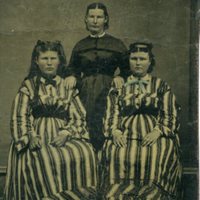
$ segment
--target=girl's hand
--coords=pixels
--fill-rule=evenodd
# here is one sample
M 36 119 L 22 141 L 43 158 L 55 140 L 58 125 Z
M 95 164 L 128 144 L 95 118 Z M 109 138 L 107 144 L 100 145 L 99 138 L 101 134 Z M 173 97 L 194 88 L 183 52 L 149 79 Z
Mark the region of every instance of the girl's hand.
M 66 130 L 61 130 L 63 131 L 59 131 L 59 135 L 55 137 L 51 143 L 54 147 L 55 146 L 59 147 L 64 146 L 65 142 L 69 139 L 70 139 L 71 134 Z
M 119 129 L 115 129 L 117 130 L 114 130 L 112 134 L 113 136 L 113 143 L 117 146 L 121 147 L 125 147 L 126 145 L 126 138 Z
M 142 146 L 150 146 L 155 143 L 160 136 L 161 134 L 159 130 L 154 129 L 153 131 L 148 134 L 144 137 L 142 142 Z
M 29 149 L 32 151 L 37 150 L 41 148 L 41 139 L 37 136 L 33 137 L 30 138 Z
M 68 89 L 72 89 L 76 86 L 76 82 L 77 82 L 75 77 L 74 76 L 70 76 L 65 79 L 66 83 L 66 88 Z
M 124 79 L 121 77 L 119 76 L 117 76 L 113 79 L 113 83 L 114 87 L 118 88 L 116 89 L 121 89 L 124 83 Z

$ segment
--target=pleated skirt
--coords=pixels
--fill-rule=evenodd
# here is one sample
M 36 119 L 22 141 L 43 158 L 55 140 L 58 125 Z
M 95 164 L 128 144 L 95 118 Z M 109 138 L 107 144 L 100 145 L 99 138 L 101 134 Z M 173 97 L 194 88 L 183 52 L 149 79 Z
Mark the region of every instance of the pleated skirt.
M 97 182 L 96 167 L 96 158 L 91 144 L 82 140 L 75 139 L 65 143 L 65 147 L 54 147 L 50 145 L 43 145 L 41 149 L 36 151 L 31 151 L 27 149 L 23 152 L 17 153 L 13 143 L 11 146 L 8 163 L 6 185 L 4 195 L 4 200 L 29 200 L 54 199 L 58 200 L 67 199 L 72 199 L 76 200 L 83 199 L 93 199 L 95 195 Z
M 182 169 L 179 156 L 179 148 L 176 139 L 171 139 L 164 137 L 160 137 L 158 141 L 151 146 L 142 146 L 140 140 L 128 140 L 126 147 L 117 147 L 113 144 L 111 140 L 107 140 L 104 146 L 103 156 L 102 161 L 102 174 L 101 178 L 102 186 L 102 190 L 105 199 L 113 200 L 124 199 L 176 199 L 177 193 L 181 178 Z

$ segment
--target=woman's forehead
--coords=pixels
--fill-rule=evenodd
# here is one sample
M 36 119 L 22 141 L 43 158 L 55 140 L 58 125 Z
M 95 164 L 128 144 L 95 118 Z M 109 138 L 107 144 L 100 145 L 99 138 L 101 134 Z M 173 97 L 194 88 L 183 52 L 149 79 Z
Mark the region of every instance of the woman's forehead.
M 45 51 L 39 51 L 39 56 L 58 56 L 58 52 L 56 51 L 49 50 Z
M 149 55 L 149 53 L 147 52 L 140 51 L 136 52 L 132 52 L 130 53 L 130 57 L 135 57 L 139 56 L 148 57 Z
M 88 12 L 89 15 L 104 15 L 104 10 L 97 7 L 93 9 L 89 9 Z

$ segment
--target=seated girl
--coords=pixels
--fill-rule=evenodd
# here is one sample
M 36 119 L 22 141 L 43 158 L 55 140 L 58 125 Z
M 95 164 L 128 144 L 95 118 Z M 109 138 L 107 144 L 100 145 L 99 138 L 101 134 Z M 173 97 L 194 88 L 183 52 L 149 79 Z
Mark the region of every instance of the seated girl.
M 105 136 L 107 139 L 104 145 L 103 166 L 104 164 L 103 188 L 105 199 L 116 200 L 120 199 L 157 200 L 177 199 L 178 190 L 178 186 L 180 182 L 181 170 L 181 166 L 179 156 L 179 144 L 178 131 L 179 127 L 178 114 L 179 107 L 177 104 L 175 96 L 167 83 L 159 78 L 151 76 L 150 73 L 153 69 L 155 62 L 152 52 L 152 44 L 145 42 L 138 42 L 130 45 L 129 56 L 129 63 L 131 72 L 122 89 L 111 89 L 107 99 L 107 109 L 105 119 Z
M 12 140 L 9 155 L 4 199 L 9 200 L 25 200 L 74 199 L 92 199 L 96 189 L 96 161 L 92 146 L 90 142 L 86 124 L 86 113 L 84 108 L 81 103 L 76 89 L 67 89 L 65 81 L 62 76 L 66 64 L 66 60 L 63 48 L 60 42 L 38 41 L 33 51 L 32 55 L 31 66 L 29 74 L 20 87 L 15 98 L 12 109 L 11 122 L 11 128 Z

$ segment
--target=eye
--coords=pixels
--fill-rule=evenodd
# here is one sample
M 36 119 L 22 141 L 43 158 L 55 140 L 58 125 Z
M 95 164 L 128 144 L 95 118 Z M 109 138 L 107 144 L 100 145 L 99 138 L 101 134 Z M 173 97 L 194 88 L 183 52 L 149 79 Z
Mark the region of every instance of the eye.
M 142 57 L 140 59 L 141 61 L 148 60 L 146 58 Z
M 94 18 L 94 15 L 90 15 L 87 17 L 91 18 Z
M 39 59 L 43 60 L 47 60 L 49 58 L 47 57 L 42 57 Z
M 51 57 L 51 60 L 56 60 L 58 58 L 56 57 Z
M 131 57 L 130 60 L 136 61 L 138 59 L 135 57 Z

